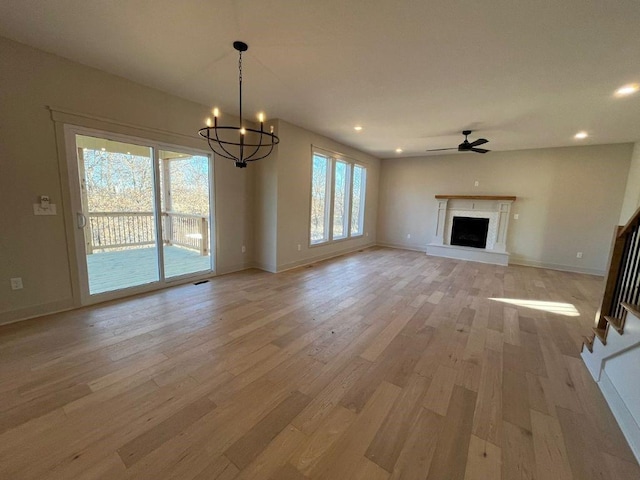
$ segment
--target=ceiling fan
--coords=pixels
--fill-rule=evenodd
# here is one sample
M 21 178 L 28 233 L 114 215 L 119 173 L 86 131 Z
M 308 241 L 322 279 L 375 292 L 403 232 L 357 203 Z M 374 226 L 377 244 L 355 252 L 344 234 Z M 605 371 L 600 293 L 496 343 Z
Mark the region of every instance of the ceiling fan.
M 472 142 L 468 142 L 467 136 L 473 132 L 470 130 L 465 130 L 461 132 L 465 136 L 465 140 L 455 148 L 445 148 L 425 150 L 428 152 L 450 150 L 457 150 L 461 152 L 470 152 L 468 151 L 484 154 L 490 151 L 486 149 L 480 148 L 475 148 L 488 142 L 488 140 L 483 138 L 478 139 Z

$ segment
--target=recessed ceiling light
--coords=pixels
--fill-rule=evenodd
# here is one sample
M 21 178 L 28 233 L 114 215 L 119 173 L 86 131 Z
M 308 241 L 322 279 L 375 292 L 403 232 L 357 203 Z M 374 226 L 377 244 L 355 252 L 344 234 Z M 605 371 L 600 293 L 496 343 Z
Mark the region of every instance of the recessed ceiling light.
M 356 125 L 354 128 L 354 130 L 358 131 L 362 131 L 363 127 L 359 125 Z
M 636 84 L 628 84 L 630 85 L 626 85 L 619 88 L 615 91 L 615 96 L 620 97 L 627 96 L 637 92 L 640 90 L 640 85 Z
M 101 150 L 101 151 L 105 152 L 103 151 L 106 151 L 106 148 L 102 147 Z
M 588 133 L 586 132 L 582 131 L 575 134 L 574 138 L 579 139 L 584 139 L 588 137 Z
M 395 152 L 397 153 L 401 153 L 403 152 L 402 148 L 396 148 Z

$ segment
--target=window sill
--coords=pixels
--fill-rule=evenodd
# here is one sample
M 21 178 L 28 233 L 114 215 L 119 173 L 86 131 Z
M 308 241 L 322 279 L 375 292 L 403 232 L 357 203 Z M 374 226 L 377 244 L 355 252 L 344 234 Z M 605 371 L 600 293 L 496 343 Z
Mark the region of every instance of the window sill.
M 313 248 L 322 246 L 326 246 L 334 244 L 341 243 L 351 240 L 355 240 L 363 237 L 363 233 L 358 235 L 353 235 L 348 237 L 337 239 L 328 240 L 323 242 L 314 243 L 310 243 L 308 246 L 309 248 Z

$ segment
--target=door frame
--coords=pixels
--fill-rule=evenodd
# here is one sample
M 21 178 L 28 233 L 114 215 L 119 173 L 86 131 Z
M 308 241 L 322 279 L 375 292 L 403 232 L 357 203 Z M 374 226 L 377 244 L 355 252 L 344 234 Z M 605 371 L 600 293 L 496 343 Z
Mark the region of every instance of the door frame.
M 216 276 L 217 234 L 215 213 L 214 170 L 214 160 L 211 152 L 194 148 L 152 140 L 131 135 L 121 134 L 64 123 L 63 127 L 72 217 L 71 221 L 75 243 L 75 262 L 80 285 L 80 305 L 88 305 L 161 289 L 171 286 Z M 154 189 L 154 212 L 156 224 L 156 247 L 158 254 L 158 263 L 159 281 L 92 295 L 89 292 L 89 288 L 84 229 L 79 227 L 78 222 L 82 210 L 81 193 L 76 142 L 76 135 L 82 135 L 138 145 L 151 148 L 153 157 Z M 164 273 L 164 262 L 162 234 L 161 204 L 159 174 L 159 150 L 166 150 L 208 157 L 209 213 L 210 270 L 177 276 L 166 279 Z

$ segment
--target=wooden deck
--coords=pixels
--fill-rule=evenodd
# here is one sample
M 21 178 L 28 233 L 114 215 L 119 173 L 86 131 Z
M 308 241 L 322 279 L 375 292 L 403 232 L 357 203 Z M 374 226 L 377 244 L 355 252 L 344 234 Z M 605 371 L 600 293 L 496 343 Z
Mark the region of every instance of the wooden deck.
M 89 285 L 91 295 L 158 281 L 158 270 L 155 247 L 145 247 L 127 250 L 100 252 L 87 255 L 87 263 L 89 275 Z M 210 257 L 201 255 L 196 251 L 168 245 L 164 250 L 165 270 L 167 278 L 210 269 Z
M 0 479 L 263 480 L 418 480 L 628 480 L 640 478 L 640 470 L 599 390 L 578 355 L 583 334 L 590 332 L 602 287 L 600 277 L 518 266 L 503 267 L 428 256 L 418 252 L 376 248 L 278 274 L 250 270 L 214 278 L 202 285 L 187 284 L 148 294 L 0 327 Z

